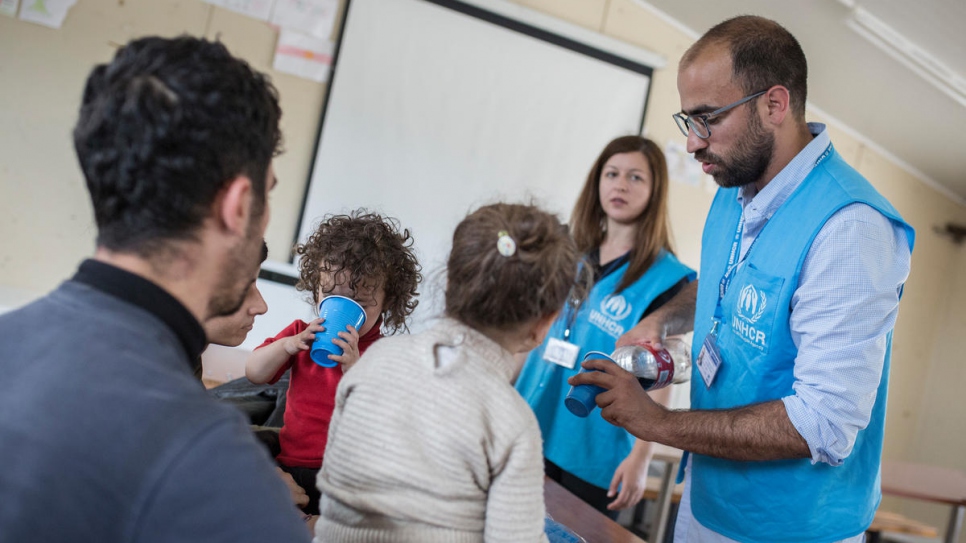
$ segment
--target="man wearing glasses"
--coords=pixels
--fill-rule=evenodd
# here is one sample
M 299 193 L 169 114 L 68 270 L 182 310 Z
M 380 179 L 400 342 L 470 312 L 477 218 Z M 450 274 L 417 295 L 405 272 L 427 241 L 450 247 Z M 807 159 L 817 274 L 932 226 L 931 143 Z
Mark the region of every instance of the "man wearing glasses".
M 610 389 L 596 398 L 605 418 L 643 440 L 661 442 L 687 451 L 685 486 L 677 521 L 675 542 L 862 541 L 880 500 L 878 476 L 883 434 L 891 338 L 903 285 L 908 275 L 914 233 L 895 209 L 837 154 L 823 125 L 805 122 L 807 61 L 797 40 L 776 22 L 746 15 L 715 25 L 683 55 L 677 80 L 683 110 L 673 115 L 696 159 L 719 186 L 703 234 L 700 278 L 621 338 L 617 345 L 662 340 L 665 336 L 694 330 L 695 373 L 691 381 L 691 411 L 669 411 L 651 400 L 630 374 L 603 360 L 585 364 L 601 372 L 581 373 L 570 380 L 572 384 L 592 383 Z

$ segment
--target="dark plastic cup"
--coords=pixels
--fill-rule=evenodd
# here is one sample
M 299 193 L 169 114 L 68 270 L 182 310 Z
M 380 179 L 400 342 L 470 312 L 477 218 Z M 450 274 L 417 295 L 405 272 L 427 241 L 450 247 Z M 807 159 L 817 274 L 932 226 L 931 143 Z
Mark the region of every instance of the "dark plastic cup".
M 570 412 L 579 417 L 584 418 L 588 416 L 597 406 L 595 400 L 597 395 L 607 390 L 603 388 L 593 385 L 583 384 L 585 385 L 572 386 L 564 401 L 565 405 Z M 593 370 L 581 369 L 580 373 L 584 373 L 598 370 Z
M 588 385 L 584 385 L 572 386 L 564 401 L 565 405 L 571 413 L 579 417 L 586 418 L 597 406 L 595 400 L 597 395 L 606 391 L 606 389 L 595 385 Z M 608 360 L 612 362 L 614 361 L 608 354 L 598 351 L 589 351 L 584 356 L 582 361 L 595 358 Z M 585 368 L 581 368 L 580 373 L 584 373 L 597 370 L 589 370 Z
M 315 334 L 316 338 L 311 347 L 310 356 L 315 363 L 323 367 L 337 367 L 338 362 L 328 359 L 329 355 L 342 355 L 344 350 L 331 340 L 338 337 L 338 333 L 347 330 L 347 326 L 352 326 L 359 330 L 366 321 L 366 315 L 363 307 L 357 302 L 347 297 L 336 295 L 332 295 L 324 298 L 319 305 L 319 317 L 325 319 L 323 323 L 325 330 Z

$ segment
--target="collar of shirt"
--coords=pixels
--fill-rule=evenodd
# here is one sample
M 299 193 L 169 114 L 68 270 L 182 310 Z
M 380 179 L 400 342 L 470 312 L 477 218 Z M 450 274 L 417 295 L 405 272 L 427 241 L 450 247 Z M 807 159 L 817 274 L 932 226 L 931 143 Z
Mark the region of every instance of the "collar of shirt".
M 587 260 L 593 273 L 593 282 L 596 283 L 622 266 L 629 261 L 630 256 L 630 252 L 625 253 L 604 265 L 600 264 L 600 250 L 599 247 L 589 252 L 587 256 Z
M 808 123 L 808 127 L 814 138 L 758 193 L 754 183 L 739 188 L 737 199 L 743 210 L 744 226 L 742 237 L 740 258 L 744 259 L 745 253 L 767 222 L 808 175 L 831 144 L 829 135 L 825 125 L 820 123 Z
M 144 278 L 106 263 L 91 259 L 87 259 L 81 264 L 72 280 L 84 284 L 143 309 L 161 320 L 177 335 L 185 350 L 189 367 L 193 368 L 206 345 L 206 335 L 200 323 L 178 300 L 159 286 Z
M 513 356 L 498 343 L 481 332 L 468 325 L 450 317 L 444 317 L 433 326 L 433 335 L 424 336 L 434 343 L 433 349 L 443 346 L 458 348 L 466 347 L 472 351 L 475 357 L 482 361 L 489 370 L 495 372 L 508 382 L 512 381 L 518 368 Z

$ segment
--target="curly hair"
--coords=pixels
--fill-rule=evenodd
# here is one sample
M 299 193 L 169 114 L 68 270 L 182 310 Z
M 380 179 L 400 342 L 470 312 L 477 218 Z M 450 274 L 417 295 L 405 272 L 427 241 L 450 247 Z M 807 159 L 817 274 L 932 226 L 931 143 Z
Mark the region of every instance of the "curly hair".
M 386 294 L 382 315 L 384 329 L 389 333 L 408 330 L 407 321 L 418 303 L 417 287 L 423 277 L 413 249 L 413 239 L 408 229 L 401 229 L 397 220 L 360 209 L 346 215 L 326 215 L 306 242 L 296 246 L 296 253 L 301 256 L 299 266 L 300 278 L 296 285 L 296 290 L 310 292 L 315 303 L 319 303 L 318 294 L 321 286 L 321 271 L 336 275 L 345 271 L 349 288 L 355 290 L 368 284 L 381 286 Z
M 120 49 L 110 63 L 96 66 L 87 79 L 78 120 L 73 133 L 75 149 L 91 196 L 98 231 L 97 244 L 108 249 L 150 256 L 168 240 L 193 239 L 218 194 L 231 180 L 243 174 L 252 181 L 252 216 L 259 217 L 264 213 L 266 176 L 272 159 L 281 149 L 279 94 L 265 75 L 253 70 L 249 64 L 231 55 L 223 44 L 186 36 L 176 38 L 149 37 L 133 41 Z
M 507 330 L 551 314 L 561 309 L 569 294 L 580 298 L 583 294 L 577 280 L 579 254 L 567 228 L 555 216 L 531 205 L 498 203 L 481 207 L 467 216 L 457 227 L 453 235 L 453 246 L 448 260 L 445 305 L 445 314 L 475 328 L 489 328 Z M 508 235 L 514 242 L 513 252 L 508 256 L 497 247 L 502 235 Z

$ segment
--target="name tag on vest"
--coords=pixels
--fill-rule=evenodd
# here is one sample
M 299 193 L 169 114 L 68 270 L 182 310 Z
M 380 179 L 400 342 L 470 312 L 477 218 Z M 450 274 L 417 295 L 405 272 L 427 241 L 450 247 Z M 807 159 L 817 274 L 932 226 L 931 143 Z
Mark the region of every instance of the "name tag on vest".
M 700 373 L 707 387 L 710 388 L 717 373 L 722 363 L 721 357 L 715 342 L 715 336 L 709 333 L 705 338 L 696 363 Z
M 574 344 L 551 337 L 544 351 L 543 359 L 569 369 L 573 369 L 580 351 L 580 347 Z

